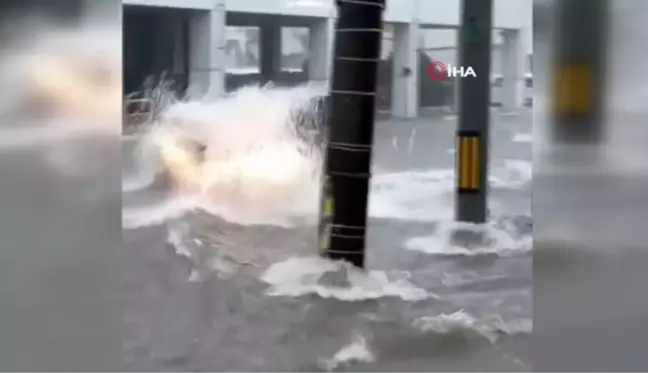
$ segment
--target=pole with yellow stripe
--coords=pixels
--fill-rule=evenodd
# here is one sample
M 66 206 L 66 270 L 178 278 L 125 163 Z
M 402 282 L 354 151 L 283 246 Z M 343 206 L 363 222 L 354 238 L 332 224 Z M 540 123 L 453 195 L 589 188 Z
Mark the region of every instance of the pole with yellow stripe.
M 481 185 L 480 175 L 481 167 L 480 161 L 481 157 L 480 140 L 481 140 L 479 131 L 460 131 L 459 134 L 457 148 L 457 161 L 458 165 L 457 180 L 457 187 L 460 193 L 478 193 Z
M 461 66 L 472 67 L 477 76 L 459 78 L 459 103 L 456 162 L 456 220 L 473 223 L 484 223 L 487 218 L 488 139 L 490 108 L 490 70 L 492 11 L 492 0 L 462 0 L 462 24 L 459 33 L 459 60 Z
M 577 0 L 563 0 L 557 3 L 558 19 L 554 44 L 556 49 L 552 77 L 552 94 L 553 124 L 552 132 L 554 140 L 560 144 L 596 144 L 602 141 L 604 136 L 602 116 L 604 84 L 605 80 L 605 63 L 608 8 L 608 0 L 581 1 Z

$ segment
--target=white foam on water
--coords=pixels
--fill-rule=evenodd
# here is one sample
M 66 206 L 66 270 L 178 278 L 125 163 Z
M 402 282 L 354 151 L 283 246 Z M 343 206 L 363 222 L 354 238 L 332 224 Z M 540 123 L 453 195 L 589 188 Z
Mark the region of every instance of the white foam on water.
M 354 333 L 351 342 L 344 346 L 331 358 L 323 361 L 322 365 L 328 372 L 340 366 L 355 363 L 370 363 L 376 361 L 376 356 L 371 350 L 365 338 L 359 333 Z
M 128 160 L 132 166 L 132 170 L 122 176 L 122 192 L 134 192 L 145 189 L 152 185 L 157 177 L 163 170 L 156 145 L 149 137 L 144 137 L 140 139 L 134 138 L 125 141 L 136 141 Z
M 479 319 L 462 309 L 449 314 L 443 313 L 432 316 L 426 316 L 416 319 L 413 323 L 414 327 L 424 332 L 431 332 L 439 334 L 449 334 L 468 331 L 476 333 L 486 338 L 490 341 L 495 342 L 501 334 L 511 335 L 528 334 L 532 333 L 532 320 L 528 319 L 518 319 L 506 322 L 498 315 L 487 316 Z
M 433 316 L 425 316 L 417 319 L 413 322 L 413 326 L 423 332 L 430 332 L 443 335 L 474 333 L 488 340 L 492 345 L 496 349 L 502 354 L 502 357 L 507 359 L 520 366 L 522 371 L 526 371 L 530 368 L 528 363 L 504 350 L 505 349 L 495 343 L 503 335 L 513 336 L 520 335 L 529 335 L 532 331 L 532 320 L 527 318 L 511 320 L 506 322 L 498 315 L 491 315 L 480 318 L 473 316 L 462 309 L 455 312 L 447 314 L 443 313 Z
M 127 207 L 122 209 L 122 227 L 125 229 L 136 229 L 146 227 L 162 225 L 169 220 L 177 219 L 196 209 L 199 204 L 194 196 L 181 196 L 167 199 L 161 203 L 157 203 L 143 206 Z
M 532 241 L 531 237 L 516 238 L 510 233 L 501 227 L 493 223 L 489 223 L 482 225 L 478 225 L 453 221 L 452 219 L 440 222 L 437 230 L 433 234 L 426 236 L 410 238 L 405 243 L 405 247 L 409 250 L 417 251 L 433 255 L 460 255 L 471 256 L 487 254 L 496 254 L 502 256 L 513 255 L 518 253 L 529 252 L 532 248 Z M 484 242 L 478 246 L 474 247 L 465 247 L 453 241 L 452 235 L 458 229 L 467 230 L 483 234 L 486 238 Z
M 428 170 L 426 171 L 411 171 L 381 174 L 374 175 L 371 182 L 369 216 L 376 218 L 388 218 L 415 221 L 434 221 L 452 216 L 452 196 L 447 194 L 454 188 L 454 170 Z
M 270 266 L 261 277 L 262 281 L 270 285 L 267 294 L 273 296 L 280 296 L 295 297 L 312 294 L 325 298 L 333 298 L 345 301 L 357 301 L 390 297 L 396 297 L 408 301 L 418 301 L 431 298 L 435 296 L 412 284 L 400 276 L 391 276 L 385 271 L 362 271 L 342 262 L 336 262 L 317 257 L 292 257 L 284 261 L 276 263 Z M 322 283 L 323 276 L 333 272 L 346 271 L 345 279 L 348 283 L 343 286 L 334 286 Z
M 186 257 L 187 258 L 192 258 L 193 255 L 189 247 L 185 244 L 184 240 L 187 233 L 187 227 L 183 225 L 178 225 L 180 226 L 169 227 L 168 232 L 167 242 L 173 246 L 177 255 Z
M 258 267 L 256 263 L 239 260 L 234 254 L 241 252 L 237 250 L 235 253 L 225 249 L 223 243 L 209 243 L 200 238 L 193 237 L 189 222 L 185 221 L 176 221 L 167 225 L 167 243 L 173 246 L 176 254 L 189 259 L 195 263 L 199 269 L 194 269 L 187 280 L 190 282 L 198 282 L 208 278 L 207 273 L 213 271 L 221 278 L 228 278 L 237 273 L 242 266 L 249 266 Z
M 531 181 L 533 177 L 533 169 L 532 162 L 524 160 L 513 159 L 504 160 L 504 168 L 501 170 L 496 170 L 498 177 L 491 180 L 492 185 L 501 188 L 517 188 L 522 187 Z
M 424 332 L 432 332 L 440 334 L 448 334 L 459 331 L 464 331 L 466 330 L 480 332 L 484 337 L 494 341 L 497 337 L 490 328 L 484 330 L 481 326 L 476 318 L 463 310 L 459 310 L 449 314 L 443 313 L 433 316 L 424 316 L 413 321 L 413 326 Z
M 146 189 L 154 183 L 155 179 L 155 174 L 151 173 L 141 172 L 134 175 L 127 176 L 122 179 L 122 192 L 134 192 Z
M 388 218 L 409 221 L 429 221 L 452 220 L 454 213 L 455 170 L 450 169 L 433 169 L 377 174 L 372 177 L 371 185 L 369 215 L 375 218 Z M 518 189 L 524 187 L 532 179 L 531 163 L 523 160 L 506 160 L 503 168 L 493 170 L 490 179 L 490 186 L 502 189 Z

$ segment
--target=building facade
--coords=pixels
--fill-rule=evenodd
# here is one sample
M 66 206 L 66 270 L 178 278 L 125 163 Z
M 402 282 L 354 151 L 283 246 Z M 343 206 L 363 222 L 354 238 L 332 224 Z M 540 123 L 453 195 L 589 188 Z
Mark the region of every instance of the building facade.
M 141 39 L 139 44 L 148 46 L 150 61 L 145 63 L 136 58 L 125 69 L 135 71 L 133 77 L 141 77 L 142 70 L 160 74 L 161 68 L 185 79 L 183 86 L 193 94 L 221 95 L 232 87 L 247 81 L 235 75 L 253 75 L 258 82 L 276 81 L 310 82 L 327 88 L 331 71 L 331 59 L 336 11 L 333 0 L 123 0 L 125 30 L 130 27 L 132 35 L 145 32 L 150 35 Z M 459 26 L 461 0 L 388 0 L 385 15 L 384 56 L 391 56 L 390 103 L 392 113 L 399 117 L 416 117 L 419 110 L 420 83 L 426 76 L 419 63 L 420 54 L 449 63 L 456 62 L 457 30 Z M 532 0 L 494 0 L 493 59 L 492 74 L 500 76 L 501 86 L 498 98 L 503 106 L 514 109 L 523 105 L 525 79 L 530 71 L 530 56 L 533 50 L 532 35 Z M 144 13 L 148 13 L 149 23 L 142 29 Z M 126 33 L 125 38 L 139 38 Z

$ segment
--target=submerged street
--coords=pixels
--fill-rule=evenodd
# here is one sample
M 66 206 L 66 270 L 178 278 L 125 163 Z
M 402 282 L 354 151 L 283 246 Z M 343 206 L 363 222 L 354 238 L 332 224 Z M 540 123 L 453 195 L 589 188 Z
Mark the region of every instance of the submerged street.
M 361 371 L 390 370 L 528 370 L 528 350 L 523 349 L 531 331 L 530 166 L 530 112 L 512 115 L 494 113 L 493 136 L 492 213 L 495 226 L 489 229 L 495 241 L 489 246 L 467 250 L 448 244 L 452 228 L 454 117 L 435 114 L 410 121 L 385 120 L 376 125 L 375 170 L 372 186 L 368 251 L 368 275 L 342 272 L 316 257 L 316 226 L 289 229 L 270 226 L 240 226 L 202 212 L 181 214 L 168 207 L 156 210 L 169 213 L 166 219 L 148 220 L 154 204 L 167 201 L 156 185 L 125 193 L 124 216 L 141 218 L 130 220 L 134 228 L 123 228 L 128 257 L 125 276 L 129 288 L 127 355 L 133 369 L 230 370 L 308 370 L 329 369 Z

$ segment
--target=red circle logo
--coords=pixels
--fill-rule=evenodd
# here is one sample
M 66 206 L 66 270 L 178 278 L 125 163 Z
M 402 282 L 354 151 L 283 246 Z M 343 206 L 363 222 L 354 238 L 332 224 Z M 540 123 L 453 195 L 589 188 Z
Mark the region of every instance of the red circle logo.
M 431 60 L 427 67 L 427 73 L 429 77 L 433 80 L 439 80 L 447 76 L 447 68 L 444 62 L 439 61 Z

